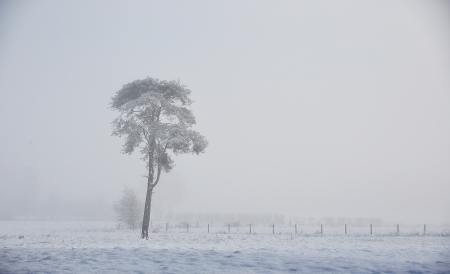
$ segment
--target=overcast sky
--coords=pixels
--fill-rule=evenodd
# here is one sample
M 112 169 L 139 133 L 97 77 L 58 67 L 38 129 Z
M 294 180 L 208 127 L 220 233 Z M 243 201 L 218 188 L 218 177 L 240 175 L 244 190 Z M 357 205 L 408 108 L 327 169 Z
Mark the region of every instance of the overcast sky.
M 195 212 L 281 213 L 300 216 L 373 217 L 396 220 L 450 222 L 450 3 L 442 1 L 130 1 L 0 1 L 0 188 L 3 211 L 27 192 L 28 197 L 44 202 L 52 197 L 73 201 L 85 199 L 111 202 L 119 197 L 123 185 L 144 189 L 146 169 L 138 154 L 124 155 L 120 153 L 123 139 L 112 137 L 110 123 L 118 114 L 108 109 L 111 98 L 124 84 L 147 76 L 167 80 L 178 79 L 192 90 L 193 110 L 197 120 L 196 130 L 207 137 L 209 145 L 204 154 L 176 156 L 176 168 L 169 174 L 163 174 L 154 196 L 160 204 L 163 196 L 174 211 Z

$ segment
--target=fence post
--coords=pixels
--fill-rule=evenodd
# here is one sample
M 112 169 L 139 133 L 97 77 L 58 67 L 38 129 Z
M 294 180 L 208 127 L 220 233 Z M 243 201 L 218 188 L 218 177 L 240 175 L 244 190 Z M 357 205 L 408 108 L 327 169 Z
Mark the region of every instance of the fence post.
M 372 224 L 370 224 L 370 233 L 372 236 Z
M 166 233 L 168 230 L 168 223 L 166 223 Z
M 321 223 L 321 235 L 323 235 L 323 227 Z
M 426 235 L 426 224 L 424 224 L 424 235 Z
M 274 227 L 275 229 L 275 227 L 273 223 L 273 235 L 275 230 Z
M 210 230 L 209 227 L 210 227 L 208 222 L 208 234 Z
M 297 225 L 295 223 L 295 234 L 297 234 Z
M 249 224 L 250 232 L 251 235 L 251 224 Z
M 187 222 L 187 232 L 189 232 L 189 224 Z
M 399 235 L 399 224 L 397 224 L 397 235 Z
M 228 224 L 228 233 L 230 233 L 230 224 Z
M 345 224 L 345 234 L 347 234 L 347 224 Z

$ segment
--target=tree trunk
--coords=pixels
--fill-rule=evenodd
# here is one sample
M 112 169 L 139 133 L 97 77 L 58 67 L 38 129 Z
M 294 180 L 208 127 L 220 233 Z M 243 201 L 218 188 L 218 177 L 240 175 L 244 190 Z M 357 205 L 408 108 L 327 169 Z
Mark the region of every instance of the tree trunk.
M 150 218 L 151 204 L 151 200 L 153 192 L 153 177 L 154 173 L 153 164 L 154 148 L 155 140 L 153 139 L 151 144 L 150 147 L 150 152 L 148 160 L 148 179 L 146 199 L 145 203 L 143 220 L 142 227 L 142 239 L 146 238 L 147 240 L 148 238 L 148 233 Z
M 151 185 L 151 183 L 149 179 L 146 197 L 144 212 L 142 227 L 142 239 L 146 238 L 147 240 L 148 238 L 148 233 L 150 220 L 151 202 L 153 192 L 153 188 Z

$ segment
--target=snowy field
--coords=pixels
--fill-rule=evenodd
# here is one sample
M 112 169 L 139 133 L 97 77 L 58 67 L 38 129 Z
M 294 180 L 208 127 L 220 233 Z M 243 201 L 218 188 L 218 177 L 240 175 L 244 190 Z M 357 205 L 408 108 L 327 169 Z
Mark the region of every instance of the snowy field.
M 324 226 L 322 236 L 320 232 L 320 226 L 298 226 L 296 235 L 293 227 L 275 227 L 275 235 L 272 227 L 253 227 L 250 235 L 248 226 L 231 227 L 228 234 L 228 227 L 210 227 L 210 234 L 204 225 L 198 228 L 170 227 L 166 233 L 164 225 L 159 225 L 159 233 L 151 233 L 149 240 L 141 240 L 138 231 L 116 230 L 116 223 L 105 222 L 2 221 L 0 225 L 0 273 L 284 273 L 288 272 L 311 273 L 450 273 L 450 240 L 448 228 L 435 226 L 427 226 L 427 234 L 423 235 L 423 226 L 400 227 L 400 235 L 396 236 L 396 227 L 374 227 L 372 236 L 367 227 L 348 227 L 348 235 L 344 234 L 343 227 Z

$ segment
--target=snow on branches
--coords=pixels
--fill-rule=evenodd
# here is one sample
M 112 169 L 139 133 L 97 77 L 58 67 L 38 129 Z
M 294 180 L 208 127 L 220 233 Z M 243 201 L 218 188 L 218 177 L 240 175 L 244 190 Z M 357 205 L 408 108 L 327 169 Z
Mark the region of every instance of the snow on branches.
M 190 128 L 195 124 L 195 118 L 189 108 L 192 102 L 189 98 L 191 91 L 177 81 L 165 81 L 152 78 L 147 78 L 143 80 L 137 80 L 123 86 L 112 99 L 111 108 L 121 113 L 112 123 L 112 136 L 125 136 L 125 142 L 121 152 L 131 154 L 137 148 L 139 148 L 153 181 L 154 176 L 156 171 L 157 178 L 153 184 L 157 185 L 160 171 L 168 172 L 175 166 L 169 151 L 176 155 L 186 153 L 203 153 L 208 144 L 206 138 Z

